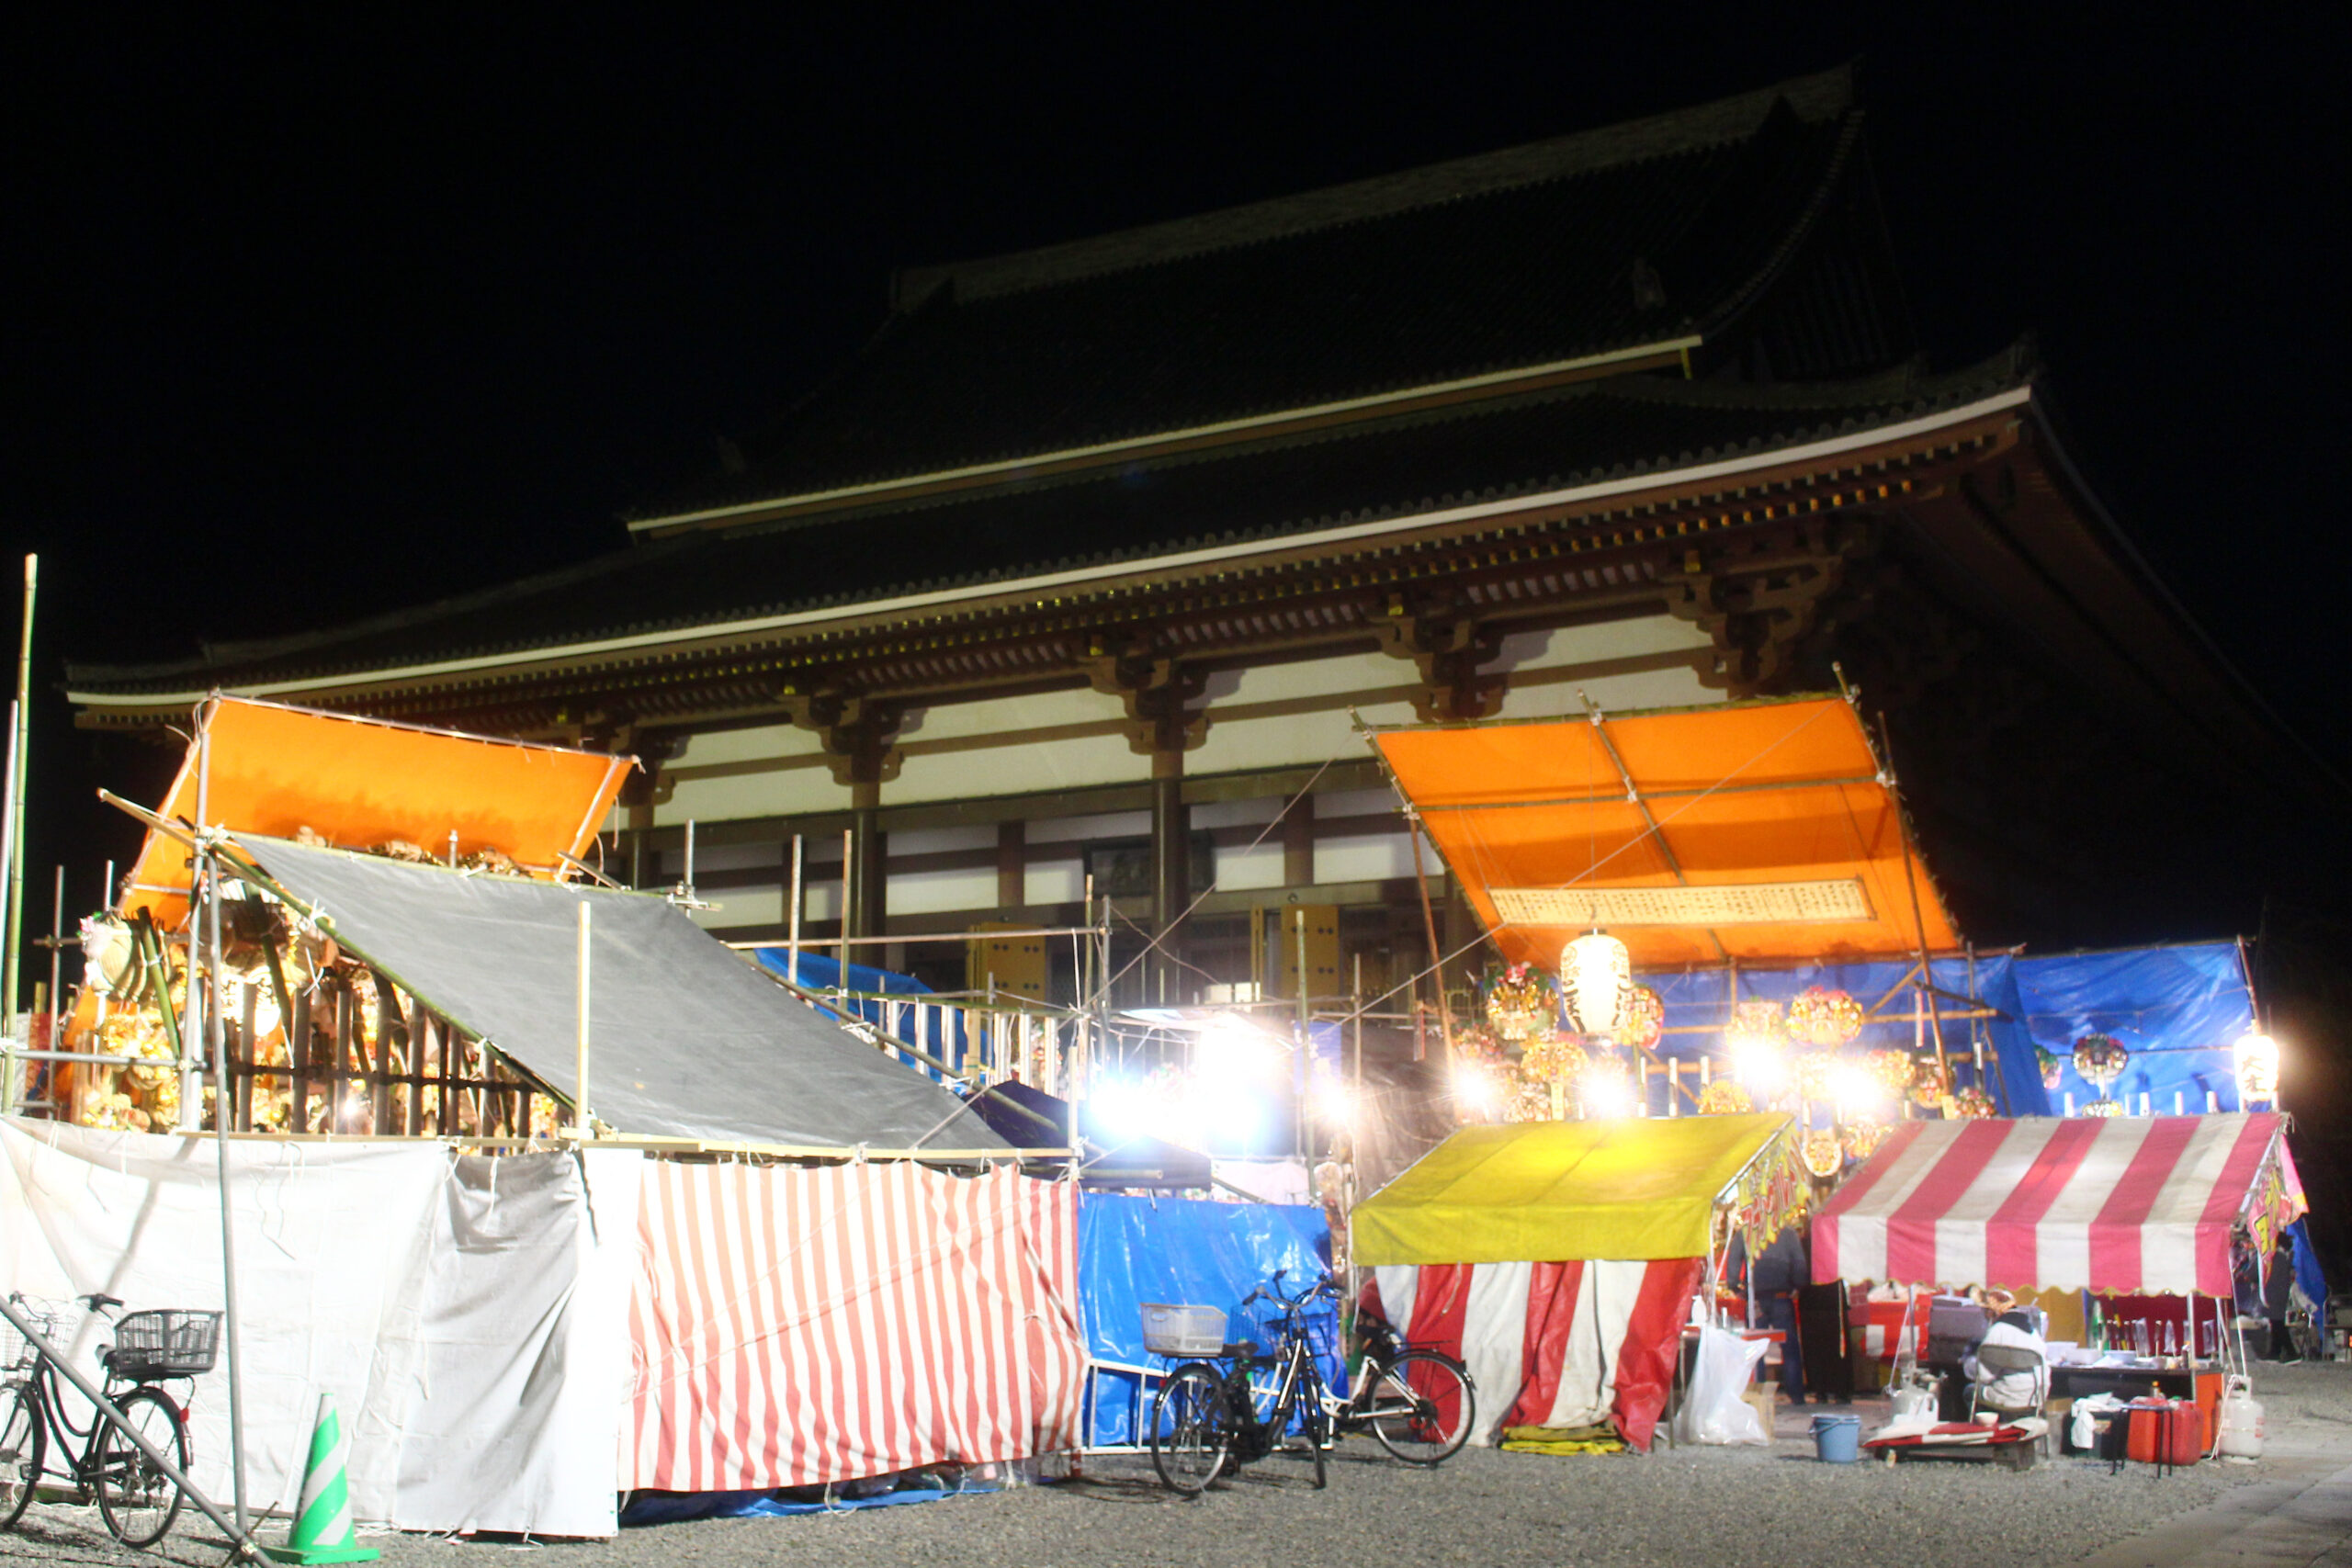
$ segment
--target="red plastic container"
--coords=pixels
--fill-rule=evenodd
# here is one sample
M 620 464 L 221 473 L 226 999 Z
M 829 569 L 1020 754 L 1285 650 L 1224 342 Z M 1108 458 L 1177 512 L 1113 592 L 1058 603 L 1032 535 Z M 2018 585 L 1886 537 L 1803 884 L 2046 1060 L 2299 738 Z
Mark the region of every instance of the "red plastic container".
M 2133 1400 L 2130 1408 L 2127 1447 L 2128 1458 L 2136 1462 L 2179 1465 L 2195 1464 L 2202 1456 L 2202 1420 L 2195 1401 L 2142 1398 Z

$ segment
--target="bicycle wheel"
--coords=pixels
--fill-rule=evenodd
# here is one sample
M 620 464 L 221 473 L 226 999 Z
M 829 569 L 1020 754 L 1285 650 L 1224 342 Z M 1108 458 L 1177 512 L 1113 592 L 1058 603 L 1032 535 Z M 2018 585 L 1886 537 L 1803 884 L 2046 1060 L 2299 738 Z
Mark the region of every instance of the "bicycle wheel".
M 1319 1491 L 1327 1485 L 1327 1454 L 1331 1439 L 1331 1419 L 1324 1402 L 1324 1385 L 1318 1371 L 1311 1364 L 1306 1367 L 1297 1393 L 1300 1407 L 1299 1419 L 1312 1463 L 1312 1485 Z
M 1155 1469 L 1165 1486 L 1184 1496 L 1196 1497 L 1219 1475 L 1232 1440 L 1221 1375 L 1206 1363 L 1192 1362 L 1173 1370 L 1153 1403 L 1150 1450 Z
M 93 1447 L 92 1474 L 100 1511 L 110 1531 L 126 1545 L 140 1549 L 153 1544 L 168 1532 L 183 1502 L 181 1490 L 113 1421 L 104 1419 Z M 151 1389 L 139 1387 L 116 1401 L 129 1427 L 170 1459 L 184 1474 L 189 1462 L 185 1422 L 169 1399 Z
M 1449 1357 L 1430 1350 L 1408 1350 L 1377 1372 L 1360 1406 L 1374 1436 L 1393 1456 L 1411 1465 L 1434 1466 L 1455 1453 L 1466 1440 L 1475 1421 L 1475 1389 L 1462 1367 Z
M 25 1511 L 41 1475 L 45 1456 L 47 1427 L 42 1404 L 29 1384 L 19 1382 L 0 1390 L 0 1531 L 13 1528 Z

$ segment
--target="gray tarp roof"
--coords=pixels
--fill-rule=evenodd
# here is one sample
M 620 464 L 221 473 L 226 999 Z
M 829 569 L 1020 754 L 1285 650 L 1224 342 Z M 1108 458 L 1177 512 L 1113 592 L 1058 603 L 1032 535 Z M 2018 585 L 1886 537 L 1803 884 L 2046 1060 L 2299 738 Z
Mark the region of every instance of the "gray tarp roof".
M 1008 1146 L 944 1088 L 886 1057 L 794 998 L 660 897 L 449 870 L 241 834 L 235 841 L 291 894 L 330 919 L 335 938 L 384 969 L 436 1011 L 495 1046 L 552 1088 L 571 1094 L 576 1079 L 577 908 L 592 905 L 590 1104 L 596 1116 L 623 1133 L 723 1141 L 891 1148 L 993 1149 Z

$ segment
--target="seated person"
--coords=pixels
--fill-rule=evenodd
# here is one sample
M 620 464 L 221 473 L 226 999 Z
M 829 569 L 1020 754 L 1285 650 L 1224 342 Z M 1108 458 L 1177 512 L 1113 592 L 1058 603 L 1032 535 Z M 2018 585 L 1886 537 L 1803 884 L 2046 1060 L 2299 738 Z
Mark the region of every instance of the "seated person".
M 1963 1357 L 1961 1369 L 1980 1389 L 1978 1407 L 2007 1412 L 2039 1412 L 2045 1401 L 2047 1344 L 2037 1330 L 2031 1314 L 2018 1308 L 2013 1298 L 2002 1292 L 1987 1292 L 1986 1305 L 1998 1312 L 1976 1348 Z M 2035 1371 L 1996 1371 L 1983 1365 L 1978 1355 L 1985 1346 L 2012 1346 L 2030 1350 L 2045 1363 Z

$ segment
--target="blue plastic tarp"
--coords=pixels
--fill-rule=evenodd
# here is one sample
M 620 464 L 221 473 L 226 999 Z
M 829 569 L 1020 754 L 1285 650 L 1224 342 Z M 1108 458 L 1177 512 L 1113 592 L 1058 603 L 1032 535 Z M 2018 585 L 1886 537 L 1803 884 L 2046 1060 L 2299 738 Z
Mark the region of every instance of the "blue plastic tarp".
M 1159 1378 L 1173 1362 L 1148 1352 L 1142 1341 L 1143 1303 L 1216 1306 L 1227 1314 L 1228 1339 L 1252 1338 L 1264 1348 L 1272 1346 L 1272 1316 L 1260 1308 L 1244 1313 L 1242 1299 L 1285 1269 L 1284 1292 L 1294 1294 L 1321 1278 L 1329 1267 L 1329 1232 L 1322 1210 L 1310 1206 L 1246 1204 L 1086 1194 L 1080 1200 L 1080 1272 L 1082 1320 L 1094 1368 L 1087 1409 L 1089 1448 L 1137 1442 L 1139 1409 L 1146 1416 Z M 1308 1316 L 1323 1375 L 1334 1392 L 1345 1392 L 1336 1305 L 1326 1302 Z
M 842 962 L 837 958 L 805 951 L 798 953 L 797 976 L 788 947 L 764 946 L 751 950 L 760 965 L 813 990 L 927 997 L 935 993 L 917 977 L 884 969 Z M 960 1011 L 944 1007 L 930 1010 L 921 1018 L 903 1012 L 896 1021 L 885 1016 L 891 1004 L 870 996 L 830 999 L 826 1010 L 883 1028 L 940 1060 L 960 1065 L 966 1044 Z M 933 1067 L 920 1066 L 924 1075 L 944 1082 L 945 1076 Z
M 2294 1260 L 2295 1288 L 2304 1298 L 2309 1309 L 2317 1314 L 2324 1313 L 2329 1299 L 2326 1281 L 2310 1235 L 2307 1218 L 2299 1218 L 2287 1229 L 2294 1243 Z
M 821 1501 L 803 1501 L 774 1492 L 638 1493 L 630 1498 L 618 1521 L 624 1528 L 638 1528 L 706 1518 L 772 1517 L 815 1513 L 831 1513 L 941 1501 L 952 1497 L 989 1494 L 1002 1489 L 991 1483 L 948 1490 L 932 1487 L 913 1487 L 858 1497 L 833 1495 Z
M 1642 976 L 1665 999 L 1667 1032 L 1657 1048 L 1661 1056 L 1692 1062 L 1711 1057 L 1721 1071 L 1724 1049 L 1722 1034 L 1735 999 L 1783 1002 L 1811 986 L 1845 991 L 1879 1018 L 1868 1022 L 1842 1053 L 1854 1058 L 1881 1048 L 1909 1048 L 1923 1038 L 1933 1043 L 1937 1025 L 1914 1022 L 1922 1003 L 1912 962 L 1829 964 L 1782 970 L 1740 970 L 1736 976 L 1736 998 L 1730 970 Z M 1974 1063 L 1980 1043 L 1986 1067 L 1984 1088 L 2005 1115 L 2026 1116 L 2049 1112 L 2009 954 L 1936 960 L 1930 966 L 1943 1046 L 1962 1086 L 1976 1084 Z M 1653 1078 L 1651 1115 L 1666 1114 L 1667 1084 Z M 1685 1089 L 1696 1093 L 1696 1074 L 1684 1074 Z M 2007 1017 L 1953 1016 L 1987 1010 Z M 1973 998 L 1985 1005 L 1980 1010 L 1956 998 Z
M 2161 1113 L 2239 1111 L 2232 1047 L 2255 1023 L 2241 950 L 2232 942 L 2035 956 L 2001 953 L 1936 960 L 1931 965 L 1944 1049 L 1963 1085 L 1976 1082 L 1973 1067 L 1979 1043 L 1986 1065 L 1984 1087 L 2004 1116 L 2064 1114 L 2070 1099 L 2077 1111 L 2100 1094 L 2072 1068 L 2072 1046 L 2086 1033 L 2106 1033 L 2122 1043 L 2131 1058 L 2109 1097 Z M 1900 961 L 1738 972 L 1736 998 L 1784 1001 L 1810 985 L 1843 990 L 1883 1017 L 1867 1024 L 1842 1054 L 1854 1057 L 1883 1047 L 1907 1048 L 1936 1037 L 1936 1026 L 1914 1023 L 1920 998 L 1913 964 Z M 1668 1032 L 1657 1048 L 1660 1055 L 1689 1061 L 1710 1056 L 1720 1071 L 1734 982 L 1728 970 L 1642 976 L 1665 998 Z M 2037 1049 L 2060 1057 L 2057 1084 L 2045 1089 Z M 1651 1114 L 1665 1114 L 1666 1085 L 1653 1081 Z M 1966 1018 L 1970 998 L 2007 1017 Z
M 2137 1110 L 2143 1095 L 2156 1113 L 2203 1112 L 2211 1105 L 2222 1111 L 2240 1111 L 2232 1046 L 2255 1027 L 2251 994 L 2241 950 L 2233 942 L 2022 957 L 2016 965 L 2024 1010 L 2036 1043 L 2064 1058 L 2060 1087 L 2052 1096 L 2057 1111 L 2070 1093 L 2078 1108 L 2100 1094 L 2075 1072 L 2071 1059 L 2074 1043 L 2087 1033 L 2106 1033 L 2130 1053 L 2129 1066 L 2107 1093 Z

